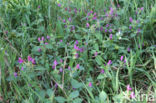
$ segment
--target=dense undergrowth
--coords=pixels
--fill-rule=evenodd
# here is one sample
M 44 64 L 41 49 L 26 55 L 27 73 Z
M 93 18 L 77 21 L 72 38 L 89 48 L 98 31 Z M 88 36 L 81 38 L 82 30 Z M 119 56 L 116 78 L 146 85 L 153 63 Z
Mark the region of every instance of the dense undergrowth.
M 145 103 L 148 101 L 156 101 L 156 20 L 156 0 L 0 0 L 0 64 L 1 74 L 0 97 L 0 101 L 3 103 L 130 103 L 137 103 L 137 101 L 141 101 Z M 143 93 L 146 97 L 141 97 Z

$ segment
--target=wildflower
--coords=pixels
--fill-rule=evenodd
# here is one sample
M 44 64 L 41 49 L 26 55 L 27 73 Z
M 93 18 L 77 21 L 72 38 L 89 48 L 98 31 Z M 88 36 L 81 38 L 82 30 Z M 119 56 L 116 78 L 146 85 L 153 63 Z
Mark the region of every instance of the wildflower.
M 140 10 L 143 11 L 144 7 L 141 7 Z
M 46 41 L 45 45 L 49 45 L 48 44 Z
M 84 51 L 84 47 L 78 49 L 80 50 L 78 51 L 83 52 Z
M 131 23 L 133 21 L 132 17 L 130 17 L 129 20 Z
M 120 60 L 123 61 L 123 56 L 122 57 L 121 55 Z
M 71 18 L 67 19 L 70 21 L 68 22 L 71 22 Z
M 96 20 L 98 18 L 95 16 L 91 19 Z
M 103 27 L 100 27 L 100 31 L 103 31 Z
M 40 8 L 40 5 L 37 7 Z
M 41 40 L 39 36 L 38 39 L 39 43 Z
M 58 7 L 61 7 L 61 5 L 62 4 L 58 3 Z
M 24 69 L 22 66 L 21 68 L 22 72 Z
M 69 9 L 65 8 L 65 12 L 66 11 Z
M 131 92 L 130 96 L 132 99 L 136 97 L 135 96 L 134 92 Z
M 64 18 L 63 22 L 66 23 L 66 20 Z
M 98 54 L 98 52 L 95 52 L 94 54 L 95 58 Z
M 41 52 L 41 48 L 40 49 L 39 47 L 38 52 Z
M 109 24 L 106 24 L 106 27 L 109 27 Z
M 28 61 L 32 61 L 32 60 L 31 56 L 28 56 Z
M 77 63 L 76 68 L 79 69 L 80 67 L 79 63 L 78 65 Z
M 77 54 L 76 52 L 75 57 L 78 58 L 79 56 L 78 52 Z
M 32 61 L 32 64 L 36 64 L 35 59 L 32 59 L 31 63 Z
M 50 38 L 51 37 L 47 35 L 47 39 L 49 40 Z
M 112 61 L 110 59 L 107 64 L 110 65 L 112 64 Z
M 74 48 L 74 50 L 75 48 L 78 52 L 79 48 L 75 43 Z
M 75 42 L 76 45 L 79 43 L 77 39 Z
M 94 13 L 93 16 L 96 16 L 96 13 Z
M 126 59 L 124 59 L 124 63 L 126 63 Z
M 72 67 L 68 66 L 68 70 L 71 70 L 71 68 Z
M 109 32 L 112 32 L 112 29 L 109 29 Z
M 91 9 L 90 13 L 94 13 L 93 12 Z
M 15 71 L 14 73 L 14 77 L 17 77 L 17 73 Z
M 86 27 L 88 28 L 90 26 L 89 23 L 86 23 Z
M 55 85 L 55 88 L 59 87 L 58 86 L 57 82 Z
M 109 35 L 110 40 L 112 40 L 112 34 Z
M 62 40 L 59 41 L 62 42 Z
M 107 29 L 105 29 L 105 32 L 107 32 Z
M 132 89 L 129 84 L 128 86 L 127 84 L 127 91 L 131 91 Z
M 92 87 L 92 83 L 90 81 L 88 85 L 90 87 Z
M 130 48 L 128 46 L 127 51 L 130 52 Z
M 77 9 L 75 7 L 74 11 L 77 15 Z
M 132 29 L 132 26 L 129 26 L 129 29 Z
M 103 17 L 101 17 L 100 20 L 103 20 Z
M 57 62 L 55 59 L 53 63 L 55 67 L 56 67 L 58 63 Z
M 58 70 L 61 72 L 64 70 L 61 68 Z
M 101 74 L 104 74 L 104 69 L 101 69 L 100 73 L 101 71 Z
M 62 61 L 64 60 L 60 59 L 60 63 L 64 62 Z
M 42 37 L 42 41 L 44 41 L 44 37 Z
M 20 64 L 24 62 L 25 61 L 21 59 L 23 58 L 19 58 L 18 60 L 18 64 L 19 62 Z

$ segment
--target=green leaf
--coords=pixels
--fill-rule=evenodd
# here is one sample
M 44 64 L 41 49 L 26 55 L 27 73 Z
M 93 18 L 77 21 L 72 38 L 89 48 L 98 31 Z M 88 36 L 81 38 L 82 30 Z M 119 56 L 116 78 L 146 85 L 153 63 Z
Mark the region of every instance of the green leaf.
M 61 96 L 57 96 L 56 98 L 55 96 L 55 100 L 59 103 L 63 103 L 67 100 L 65 98 Z
M 77 80 L 73 79 L 72 78 L 71 83 L 72 87 L 75 88 L 79 88 L 83 86 L 83 84 L 78 82 Z
M 73 100 L 73 103 L 82 103 L 83 100 L 80 98 L 75 98 L 77 99 Z
M 78 97 L 79 96 L 79 92 L 77 91 L 73 91 L 75 92 L 70 93 L 69 97 L 73 99 L 74 98 Z
M 97 79 L 101 79 L 105 78 L 105 76 L 101 74 L 99 75 L 98 75 Z
M 103 90 L 99 95 L 99 97 L 101 101 L 102 102 L 103 102 L 107 99 L 107 95 Z

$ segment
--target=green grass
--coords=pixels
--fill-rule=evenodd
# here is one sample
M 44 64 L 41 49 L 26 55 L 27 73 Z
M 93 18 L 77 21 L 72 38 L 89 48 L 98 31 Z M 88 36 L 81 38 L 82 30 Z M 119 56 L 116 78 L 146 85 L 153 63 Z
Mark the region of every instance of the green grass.
M 136 0 L 0 0 L 0 67 L 1 73 L 0 98 L 0 102 L 5 103 L 78 103 L 136 103 L 139 101 L 146 103 L 148 99 L 139 97 L 143 94 L 149 95 L 148 100 L 149 101 L 156 101 L 156 30 L 156 0 L 142 0 L 144 1 Z M 79 41 L 77 45 L 82 51 L 74 49 L 75 41 Z M 28 60 L 27 56 L 31 56 L 35 60 L 35 64 Z M 130 94 L 132 91 L 136 94 L 134 99 L 130 98 Z M 17 60 L 21 57 L 25 61 L 20 64 Z M 128 92 L 126 88 L 128 84 L 133 89 Z M 53 69 L 55 59 L 58 62 L 57 66 Z M 39 42 L 38 39 L 44 37 L 44 41 Z M 128 21 L 131 16 L 134 22 Z M 112 63 L 109 66 L 108 62 L 110 59 Z M 96 20 L 93 20 L 94 15 L 96 15 Z M 85 27 L 87 23 L 89 23 L 89 27 Z M 87 16 L 90 11 L 94 12 Z M 17 72 L 17 77 L 13 74 Z M 58 4 L 62 4 L 59 8 Z M 139 9 L 143 6 L 143 10 Z M 50 39 L 46 38 L 50 35 Z M 130 51 L 126 50 L 130 47 Z M 119 59 L 123 56 L 123 60 Z M 104 69 L 104 73 L 100 72 Z M 39 52 L 39 48 L 42 50 Z M 78 53 L 78 59 L 76 56 Z M 21 69 L 23 66 L 24 70 Z M 78 63 L 80 67 L 77 66 Z

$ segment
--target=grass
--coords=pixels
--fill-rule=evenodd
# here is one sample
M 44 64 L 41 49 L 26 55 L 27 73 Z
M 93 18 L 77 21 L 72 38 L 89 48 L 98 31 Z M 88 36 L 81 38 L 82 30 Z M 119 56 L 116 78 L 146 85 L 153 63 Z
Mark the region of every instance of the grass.
M 156 0 L 146 0 L 142 1 L 136 0 L 57 0 L 0 0 L 0 70 L 1 68 L 0 102 L 5 103 L 113 103 L 136 103 L 140 101 L 144 103 L 148 101 L 152 102 L 156 101 L 156 30 Z

